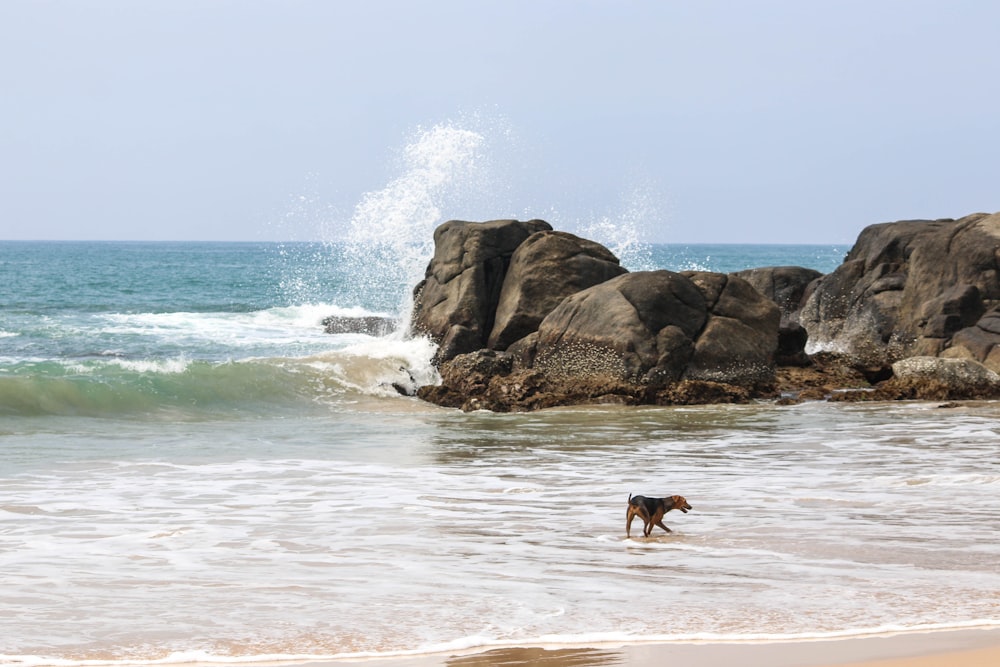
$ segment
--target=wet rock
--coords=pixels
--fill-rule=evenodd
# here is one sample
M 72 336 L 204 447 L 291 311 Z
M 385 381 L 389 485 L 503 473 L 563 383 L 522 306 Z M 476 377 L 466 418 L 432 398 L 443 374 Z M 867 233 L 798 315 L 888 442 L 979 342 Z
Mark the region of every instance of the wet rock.
M 778 340 L 777 332 L 780 320 L 780 310 L 773 301 L 762 295 L 747 282 L 737 276 L 704 272 L 687 272 L 687 276 L 701 289 L 706 298 L 708 317 L 704 328 L 694 341 L 694 353 L 684 373 L 684 379 L 710 381 L 747 387 L 766 385 L 773 381 Z
M 781 315 L 778 331 L 778 345 L 775 361 L 778 366 L 805 366 L 810 364 L 809 358 L 805 351 L 808 340 L 808 332 L 798 321 L 799 313 L 811 289 L 823 274 L 816 270 L 794 266 L 778 266 L 757 268 L 741 271 L 735 274 L 749 283 L 758 291 L 776 303 L 780 309 Z
M 986 398 L 1000 395 L 1000 375 L 974 360 L 930 357 L 911 357 L 892 364 L 893 378 L 886 383 L 887 389 L 892 386 L 887 383 L 894 381 L 901 386 L 942 385 L 946 390 L 946 394 L 943 398 L 953 399 L 964 398 Z
M 778 266 L 757 268 L 740 271 L 733 274 L 746 281 L 758 291 L 776 303 L 780 309 L 782 320 L 795 319 L 804 302 L 810 287 L 818 278 L 822 277 L 822 273 L 812 269 L 794 266 Z
M 907 221 L 867 227 L 841 266 L 826 276 L 800 267 L 772 267 L 733 274 L 657 271 L 626 273 L 603 247 L 550 229 L 542 222 L 445 223 L 436 234 L 437 252 L 418 290 L 414 328 L 439 340 L 441 385 L 417 390 L 423 399 L 465 410 L 531 410 L 560 405 L 590 403 L 630 405 L 738 402 L 768 397 L 789 404 L 804 400 L 951 400 L 1000 396 L 1000 380 L 992 370 L 1000 365 L 1000 215 L 977 214 L 959 220 Z
M 968 358 L 979 362 L 991 370 L 1000 373 L 1000 306 L 995 306 L 989 311 L 972 326 L 964 328 L 956 332 L 950 340 L 947 347 L 940 352 L 940 356 L 948 358 Z
M 627 273 L 566 298 L 540 323 L 533 367 L 554 378 L 581 377 L 638 383 L 645 379 L 661 384 L 679 380 L 684 373 L 694 353 L 694 341 L 707 322 L 708 312 L 704 296 L 692 281 L 679 274 L 667 271 Z
M 331 334 L 363 334 L 378 337 L 387 335 L 396 330 L 398 323 L 396 319 L 388 317 L 370 316 L 329 316 L 322 321 L 325 332 Z
M 488 347 L 503 351 L 512 343 L 536 331 L 542 320 L 567 296 L 627 272 L 612 253 L 601 245 L 565 232 L 543 231 L 531 235 L 515 250 L 503 284 L 496 310 L 495 324 L 488 340 Z
M 833 272 L 818 279 L 798 317 L 809 333 L 809 351 L 828 350 L 855 356 L 867 364 L 881 365 L 914 355 L 937 354 L 948 347 L 951 335 L 970 325 L 991 306 L 1000 300 L 1000 260 L 1000 214 L 976 214 L 958 220 L 906 221 L 873 225 L 863 230 L 844 263 Z
M 435 251 L 426 271 L 425 278 L 414 290 L 414 306 L 411 322 L 411 332 L 429 337 L 439 344 L 439 359 L 444 360 L 485 347 L 493 327 L 501 290 L 512 255 L 519 245 L 533 233 L 552 229 L 545 221 L 500 220 L 482 223 L 453 220 L 442 224 L 434 231 Z

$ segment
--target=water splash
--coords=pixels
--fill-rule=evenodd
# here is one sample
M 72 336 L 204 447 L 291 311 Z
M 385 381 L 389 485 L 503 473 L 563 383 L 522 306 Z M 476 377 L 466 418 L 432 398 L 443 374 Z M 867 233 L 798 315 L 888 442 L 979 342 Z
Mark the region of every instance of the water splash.
M 651 270 L 655 268 L 652 256 L 652 246 L 648 239 L 651 231 L 661 220 L 656 193 L 649 186 L 634 188 L 623 197 L 622 210 L 612 216 L 606 215 L 580 225 L 579 234 L 585 238 L 595 241 L 604 245 L 618 257 L 622 265 L 632 271 Z
M 405 146 L 403 153 L 405 172 L 379 191 L 365 193 L 356 207 L 350 223 L 348 238 L 351 243 L 386 245 L 398 248 L 414 243 L 423 244 L 441 218 L 441 201 L 460 180 L 475 175 L 477 163 L 485 143 L 485 138 L 479 133 L 450 125 L 437 125 L 429 129 L 418 129 L 416 137 Z
M 521 207 L 513 206 L 514 192 L 512 185 L 538 170 L 527 164 L 516 132 L 500 114 L 479 112 L 414 130 L 396 155 L 396 175 L 382 188 L 363 193 L 349 217 L 343 215 L 324 238 L 328 239 L 301 271 L 285 271 L 282 289 L 306 299 L 316 290 L 310 287 L 310 269 L 329 274 L 326 258 L 343 275 L 349 276 L 351 298 L 377 304 L 379 312 L 393 312 L 405 323 L 412 308 L 411 290 L 422 278 L 434 251 L 433 232 L 437 226 L 451 218 L 479 221 L 503 218 L 545 218 L 557 229 L 567 230 L 607 246 L 630 271 L 654 269 L 650 238 L 660 231 L 662 198 L 657 188 L 643 181 L 623 195 L 617 211 L 588 221 L 562 219 L 553 207 L 545 214 L 538 205 L 552 202 L 520 202 Z M 313 194 L 300 196 L 287 223 L 299 222 L 318 229 L 318 223 L 310 211 L 322 204 L 321 196 Z M 356 301 L 344 302 L 339 305 L 361 305 Z M 323 212 L 333 214 L 332 208 L 326 205 Z
M 405 321 L 411 307 L 409 291 L 422 277 L 427 264 L 433 254 L 433 231 L 444 220 L 446 208 L 479 191 L 488 179 L 487 138 L 481 133 L 446 122 L 427 129 L 419 128 L 402 152 L 403 173 L 380 190 L 365 193 L 355 208 L 347 234 L 347 258 L 355 264 L 357 279 L 366 283 L 362 287 L 366 292 L 380 284 L 392 284 L 403 295 L 400 310 Z
M 271 223 L 288 242 L 280 243 L 269 268 L 283 301 L 293 304 L 324 303 L 345 307 L 363 307 L 380 314 L 396 313 L 402 322 L 408 319 L 411 289 L 418 283 L 433 253 L 433 230 L 449 216 L 475 220 L 477 212 L 498 217 L 497 195 L 510 189 L 498 186 L 494 173 L 494 155 L 512 135 L 503 118 L 464 114 L 459 122 L 450 121 L 415 129 L 395 156 L 396 176 L 380 189 L 365 192 L 347 212 L 330 204 L 317 175 L 308 177 L 301 193 L 290 195 L 285 213 Z M 321 241 L 299 241 L 303 236 Z

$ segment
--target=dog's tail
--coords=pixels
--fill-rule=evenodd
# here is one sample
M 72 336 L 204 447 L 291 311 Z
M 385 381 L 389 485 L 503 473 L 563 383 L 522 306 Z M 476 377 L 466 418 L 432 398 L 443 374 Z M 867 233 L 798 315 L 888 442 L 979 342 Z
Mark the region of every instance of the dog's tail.
M 630 504 L 631 504 L 632 496 L 631 492 L 629 495 L 628 502 Z

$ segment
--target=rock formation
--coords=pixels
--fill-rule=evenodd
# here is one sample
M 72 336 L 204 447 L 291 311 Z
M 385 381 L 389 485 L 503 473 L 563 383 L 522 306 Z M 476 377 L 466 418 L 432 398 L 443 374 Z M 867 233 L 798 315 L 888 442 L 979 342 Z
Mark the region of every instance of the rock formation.
M 454 221 L 443 224 L 435 233 L 436 246 L 423 283 L 417 287 L 412 328 L 440 342 L 438 361 L 443 381 L 439 388 L 422 388 L 420 396 L 441 404 L 496 409 L 524 409 L 582 401 L 657 402 L 670 401 L 693 402 L 706 393 L 718 400 L 746 400 L 752 391 L 768 391 L 774 380 L 774 357 L 778 342 L 779 306 L 738 276 L 701 272 L 678 273 L 665 271 L 628 273 L 607 248 L 568 233 L 552 231 L 545 222 L 496 221 L 482 224 Z
M 926 398 L 937 399 L 974 398 L 986 395 L 996 395 L 1000 388 L 1000 375 L 973 360 L 916 356 L 897 361 L 892 365 L 893 377 L 882 387 L 883 393 L 887 390 L 913 393 L 907 398 Z
M 808 339 L 808 333 L 798 320 L 799 312 L 817 281 L 823 275 L 817 270 L 794 266 L 780 266 L 755 268 L 737 272 L 736 275 L 750 283 L 753 287 L 776 303 L 780 309 L 781 317 L 778 332 L 778 349 L 776 355 L 776 361 L 779 366 L 808 366 L 810 361 L 805 349 Z
M 529 236 L 514 252 L 501 289 L 494 325 L 487 342 L 490 349 L 504 350 L 512 343 L 537 330 L 540 323 L 566 297 L 627 272 L 614 255 L 601 245 L 565 232 L 543 231 Z
M 540 220 L 527 221 L 503 220 L 480 223 L 452 220 L 441 225 L 434 231 L 435 253 L 429 265 L 424 280 L 414 289 L 414 307 L 411 328 L 414 333 L 426 335 L 439 344 L 439 359 L 444 360 L 485 347 L 493 328 L 501 291 L 511 257 L 520 244 L 533 233 L 552 229 L 548 223 Z
M 395 318 L 375 316 L 330 316 L 323 319 L 322 324 L 326 333 L 333 334 L 357 333 L 372 336 L 384 336 L 394 331 L 398 323 Z
M 874 225 L 864 229 L 842 265 L 826 276 L 802 267 L 764 267 L 732 274 L 659 271 L 628 273 L 606 247 L 556 230 L 543 221 L 447 222 L 435 232 L 435 253 L 424 280 L 416 289 L 412 330 L 438 341 L 441 385 L 420 387 L 418 395 L 434 403 L 466 409 L 525 410 L 576 403 L 667 404 L 746 401 L 752 398 L 827 398 L 831 400 L 946 399 L 1000 396 L 1000 298 L 1000 215 L 975 214 L 959 220 L 911 221 Z
M 974 214 L 958 220 L 906 221 L 873 225 L 863 230 L 844 263 L 833 272 L 817 281 L 798 318 L 809 334 L 809 351 L 828 350 L 851 356 L 864 365 L 885 364 L 913 355 L 939 356 L 954 345 L 957 349 L 950 354 L 968 356 L 982 362 L 989 360 L 995 345 L 992 337 L 993 315 L 977 327 L 980 318 L 1000 302 L 1000 214 Z

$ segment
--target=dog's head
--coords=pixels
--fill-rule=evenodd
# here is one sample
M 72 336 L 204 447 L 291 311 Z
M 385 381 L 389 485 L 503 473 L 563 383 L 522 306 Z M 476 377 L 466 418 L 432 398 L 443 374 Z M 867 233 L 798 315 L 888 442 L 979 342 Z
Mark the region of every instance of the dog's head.
M 670 497 L 671 504 L 671 509 L 678 510 L 686 513 L 693 508 L 691 506 L 683 496 L 675 495 Z

